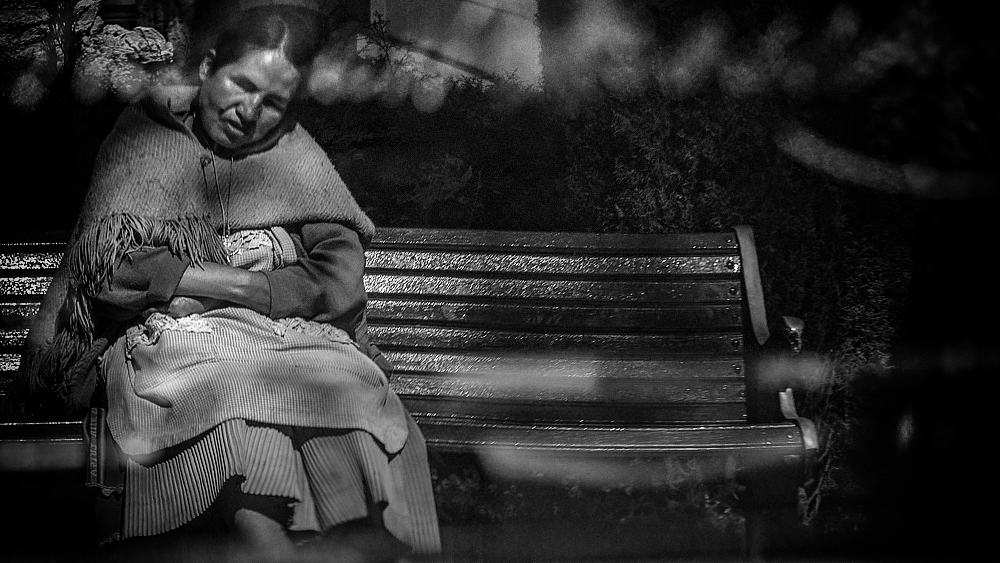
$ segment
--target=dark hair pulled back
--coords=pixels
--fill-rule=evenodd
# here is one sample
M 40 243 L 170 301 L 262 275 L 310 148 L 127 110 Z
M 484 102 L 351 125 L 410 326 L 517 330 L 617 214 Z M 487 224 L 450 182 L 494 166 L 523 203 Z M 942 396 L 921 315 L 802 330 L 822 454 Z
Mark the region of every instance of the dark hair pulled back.
M 191 60 L 192 65 L 197 65 L 213 48 L 215 52 L 212 62 L 212 71 L 239 59 L 247 53 L 256 50 L 266 50 L 281 48 L 287 59 L 300 70 L 309 64 L 322 46 L 323 32 L 323 18 L 318 12 L 300 7 L 285 5 L 266 5 L 239 12 L 236 16 L 224 14 L 214 17 L 209 14 L 201 14 L 201 21 L 197 22 L 193 30 L 198 37 L 195 43 L 195 60 Z

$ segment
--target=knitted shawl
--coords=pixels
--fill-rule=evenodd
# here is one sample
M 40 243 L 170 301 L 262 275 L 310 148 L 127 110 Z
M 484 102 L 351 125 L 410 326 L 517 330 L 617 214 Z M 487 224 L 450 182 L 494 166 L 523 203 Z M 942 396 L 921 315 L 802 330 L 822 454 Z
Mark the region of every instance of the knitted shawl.
M 195 264 L 205 261 L 227 263 L 218 233 L 224 228 L 223 216 L 232 230 L 318 222 L 344 223 L 358 232 L 365 247 L 371 240 L 375 227 L 356 202 L 323 150 L 299 124 L 287 120 L 251 148 L 224 158 L 206 148 L 183 120 L 199 92 L 195 86 L 171 86 L 158 90 L 142 102 L 125 109 L 99 150 L 91 183 L 63 260 L 29 335 L 22 365 L 4 407 L 5 418 L 64 418 L 84 408 L 92 363 L 108 344 L 107 327 L 95 326 L 91 301 L 111 280 L 114 267 L 123 255 L 141 246 L 164 246 Z

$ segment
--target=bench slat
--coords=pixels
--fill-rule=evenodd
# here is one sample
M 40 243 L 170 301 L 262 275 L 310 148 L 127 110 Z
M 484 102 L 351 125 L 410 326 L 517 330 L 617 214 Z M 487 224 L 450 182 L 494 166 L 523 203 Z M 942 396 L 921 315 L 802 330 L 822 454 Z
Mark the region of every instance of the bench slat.
M 13 252 L 0 247 L 0 271 L 9 270 L 9 271 L 26 270 L 41 270 L 54 271 L 60 264 L 62 253 L 57 251 L 51 251 L 34 252 L 33 247 L 24 247 L 18 252 Z
M 730 233 L 690 233 L 666 235 L 542 232 L 491 231 L 454 229 L 438 230 L 414 228 L 378 229 L 371 248 L 406 248 L 464 250 L 481 250 L 485 248 L 516 250 L 527 249 L 544 250 L 551 253 L 576 254 L 580 253 L 593 254 L 608 252 L 619 254 L 665 254 L 700 253 L 711 251 L 730 252 L 738 248 L 736 237 Z
M 738 278 L 727 280 L 709 279 L 701 282 L 681 281 L 648 282 L 640 281 L 548 280 L 526 279 L 494 279 L 486 277 L 457 277 L 421 274 L 409 275 L 388 274 L 373 271 L 365 275 L 366 290 L 375 297 L 386 294 L 427 295 L 454 295 L 502 298 L 616 301 L 633 300 L 640 302 L 685 301 L 738 302 L 741 298 L 742 290 Z M 0 278 L 0 296 L 6 300 L 9 296 L 44 296 L 52 277 L 15 276 Z
M 639 357 L 708 357 L 737 358 L 741 357 L 743 346 L 743 335 L 738 333 L 704 334 L 645 334 L 625 333 L 621 334 L 530 332 L 413 326 L 383 326 L 372 324 L 370 330 L 373 341 L 386 349 L 470 349 L 477 350 L 502 348 L 571 349 L 598 350 L 621 353 L 635 354 Z
M 725 365 L 741 365 L 742 335 L 736 333 L 708 334 L 697 336 L 689 334 L 636 334 L 534 333 L 470 329 L 410 326 L 380 326 L 373 323 L 370 328 L 373 340 L 385 351 L 410 351 L 425 349 L 441 352 L 464 350 L 493 350 L 516 346 L 522 348 L 549 349 L 575 349 L 583 352 L 599 350 L 606 353 L 635 354 L 642 359 L 656 358 L 686 360 L 708 357 L 717 357 L 723 360 Z M 27 337 L 28 328 L 11 328 L 0 331 L 0 354 L 17 356 Z
M 581 454 L 619 456 L 665 455 L 722 455 L 745 456 L 748 462 L 766 453 L 769 459 L 777 456 L 801 454 L 801 430 L 793 424 L 706 426 L 663 428 L 619 428 L 553 427 L 545 428 L 499 425 L 487 428 L 477 425 L 430 417 L 417 418 L 429 447 L 444 451 L 472 451 L 491 452 L 488 458 L 491 463 L 504 462 L 495 456 L 503 451 L 507 462 L 515 462 L 523 456 L 532 456 L 534 452 L 545 455 Z M 24 423 L 0 429 L 0 471 L 36 471 L 84 469 L 86 460 L 86 450 L 81 422 L 68 422 L 53 426 L 42 423 Z
M 453 229 L 439 230 L 415 228 L 383 228 L 376 232 L 370 248 L 449 249 L 464 249 L 481 250 L 485 248 L 514 251 L 527 249 L 557 253 L 581 253 L 598 254 L 604 252 L 619 254 L 692 254 L 716 252 L 730 254 L 739 248 L 734 234 L 726 232 L 712 233 L 642 234 L 491 231 Z M 0 255 L 35 254 L 51 254 L 57 263 L 65 249 L 69 233 L 36 233 L 19 235 L 19 240 L 0 239 Z
M 8 351 L 18 349 L 22 346 L 26 339 L 28 331 L 28 328 L 20 328 L 16 329 L 5 329 L 0 332 L 0 350 Z
M 728 380 L 690 380 L 655 378 L 570 377 L 548 376 L 541 377 L 536 373 L 527 371 L 517 374 L 463 374 L 441 375 L 398 374 L 393 377 L 392 387 L 399 395 L 416 396 L 444 396 L 464 400 L 484 399 L 525 403 L 553 402 L 566 403 L 630 403 L 638 405 L 648 404 L 742 402 L 746 396 L 742 378 L 733 377 Z
M 587 277 L 637 275 L 693 275 L 732 274 L 740 271 L 739 255 L 691 256 L 667 256 L 659 255 L 647 256 L 536 254 L 513 253 L 386 250 L 374 249 L 367 252 L 367 267 L 373 271 L 390 270 L 468 272 L 483 272 L 497 275 L 514 274 L 554 274 L 562 276 L 583 276 Z
M 662 254 L 646 255 L 609 255 L 585 249 L 590 255 L 504 253 L 479 251 L 474 253 L 438 250 L 432 251 L 392 250 L 375 246 L 366 253 L 367 264 L 371 269 L 432 270 L 478 272 L 552 273 L 573 275 L 632 274 L 659 275 L 730 274 L 740 270 L 739 255 L 734 252 L 723 254 L 666 256 Z M 0 252 L 0 272 L 7 271 L 12 272 L 29 270 L 53 272 L 59 265 L 62 255 L 56 252 L 30 253 Z
M 643 423 L 649 425 L 730 423 L 745 422 L 746 408 L 742 402 L 636 404 L 617 405 L 603 402 L 586 403 L 576 402 L 526 404 L 484 400 L 460 400 L 455 397 L 437 397 L 414 395 L 402 395 L 401 399 L 413 415 L 427 415 L 446 411 L 456 418 L 491 421 L 507 420 L 573 423 L 606 423 L 629 424 Z M 0 381 L 0 393 L 6 393 L 12 383 L 9 377 Z
M 399 299 L 376 297 L 369 299 L 367 315 L 370 323 L 414 322 L 459 324 L 463 326 L 519 327 L 534 328 L 556 326 L 581 329 L 630 330 L 707 330 L 729 328 L 739 329 L 742 318 L 740 304 L 715 304 L 648 307 L 590 304 L 541 304 L 534 302 L 459 301 L 454 299 Z
M 38 312 L 40 305 L 38 302 L 27 302 L 23 303 L 13 302 L 7 302 L 5 303 L 0 303 L 0 330 L 11 328 L 26 328 L 30 325 L 31 321 Z
M 535 426 L 498 425 L 491 427 L 426 417 L 420 419 L 421 428 L 428 441 L 439 449 L 474 450 L 483 448 L 495 451 L 496 449 L 537 450 L 557 452 L 581 452 L 632 455 L 673 453 L 688 454 L 760 452 L 796 454 L 801 453 L 801 431 L 793 424 L 705 426 L 662 428 L 587 427 L 581 426 L 539 428 Z
M 0 277 L 0 297 L 6 301 L 11 296 L 35 296 L 40 300 L 45 294 L 52 280 L 51 275 L 45 275 L 41 277 L 26 275 L 14 275 L 7 277 Z
M 420 296 L 427 295 L 514 299 L 537 299 L 616 302 L 627 301 L 642 303 L 695 301 L 722 302 L 739 302 L 743 293 L 738 279 L 726 280 L 708 279 L 701 281 L 633 281 L 628 278 L 616 281 L 572 280 L 544 280 L 521 278 L 458 277 L 418 273 L 414 275 L 385 274 L 373 271 L 365 276 L 365 287 L 372 297 L 407 295 Z
M 15 351 L 0 353 L 0 377 L 9 375 L 17 369 L 20 363 L 20 350 Z
M 720 385 L 726 386 L 726 400 L 740 400 L 744 385 L 741 377 L 743 360 L 687 361 L 658 361 L 605 358 L 551 359 L 522 355 L 514 356 L 424 352 L 400 352 L 386 351 L 386 358 L 396 367 L 392 385 L 402 394 L 417 395 L 419 389 L 448 395 L 498 398 L 502 393 L 529 397 L 527 390 L 543 385 L 553 385 L 555 390 L 534 395 L 537 400 L 555 392 L 555 400 L 576 401 L 587 399 L 585 390 L 600 387 L 600 395 L 591 395 L 590 400 L 618 400 L 644 402 L 689 402 L 712 393 L 718 396 Z M 12 378 L 20 362 L 20 355 L 17 351 L 0 355 L 0 377 Z M 439 373 L 450 374 L 447 378 L 435 377 Z M 5 390 L 0 379 L 0 392 Z
M 543 426 L 554 424 L 572 425 L 589 424 L 624 426 L 655 426 L 733 423 L 745 423 L 748 414 L 744 403 L 681 403 L 645 405 L 596 403 L 544 403 L 528 405 L 507 401 L 464 401 L 451 397 L 403 396 L 403 402 L 414 416 L 438 416 L 446 412 L 449 418 L 476 421 L 483 424 L 512 421 Z
M 505 374 L 510 373 L 521 374 L 528 370 L 540 377 L 554 376 L 571 377 L 589 377 L 593 375 L 621 378 L 641 378 L 726 379 L 743 374 L 743 359 L 718 359 L 683 361 L 673 360 L 646 360 L 627 357 L 599 356 L 590 351 L 572 355 L 541 352 L 529 354 L 519 351 L 462 352 L 456 351 L 400 351 L 384 350 L 386 358 L 393 364 L 397 373 L 468 373 Z

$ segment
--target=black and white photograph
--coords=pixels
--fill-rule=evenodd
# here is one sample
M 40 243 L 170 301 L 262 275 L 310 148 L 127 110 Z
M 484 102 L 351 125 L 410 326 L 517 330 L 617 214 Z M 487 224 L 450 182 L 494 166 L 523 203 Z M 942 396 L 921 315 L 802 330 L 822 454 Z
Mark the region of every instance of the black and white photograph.
M 656 563 L 660 562 L 893 563 L 990 560 L 995 490 L 987 452 L 1000 403 L 1000 298 L 992 295 L 1000 192 L 1000 26 L 989 1 L 943 0 L 0 0 L 0 111 L 8 138 L 0 156 L 0 470 L 6 516 L 0 526 L 0 561 L 15 563 Z

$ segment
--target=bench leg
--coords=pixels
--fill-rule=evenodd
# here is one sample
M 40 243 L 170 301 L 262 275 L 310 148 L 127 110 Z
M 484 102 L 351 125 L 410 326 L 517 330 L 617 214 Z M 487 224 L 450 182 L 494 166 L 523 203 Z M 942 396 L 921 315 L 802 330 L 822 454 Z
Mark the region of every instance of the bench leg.
M 769 558 L 794 555 L 802 546 L 805 530 L 800 518 L 798 509 L 800 477 L 797 468 L 758 468 L 741 476 L 741 480 L 746 487 L 742 509 L 746 522 L 746 535 L 745 558 L 750 561 L 762 561 Z

